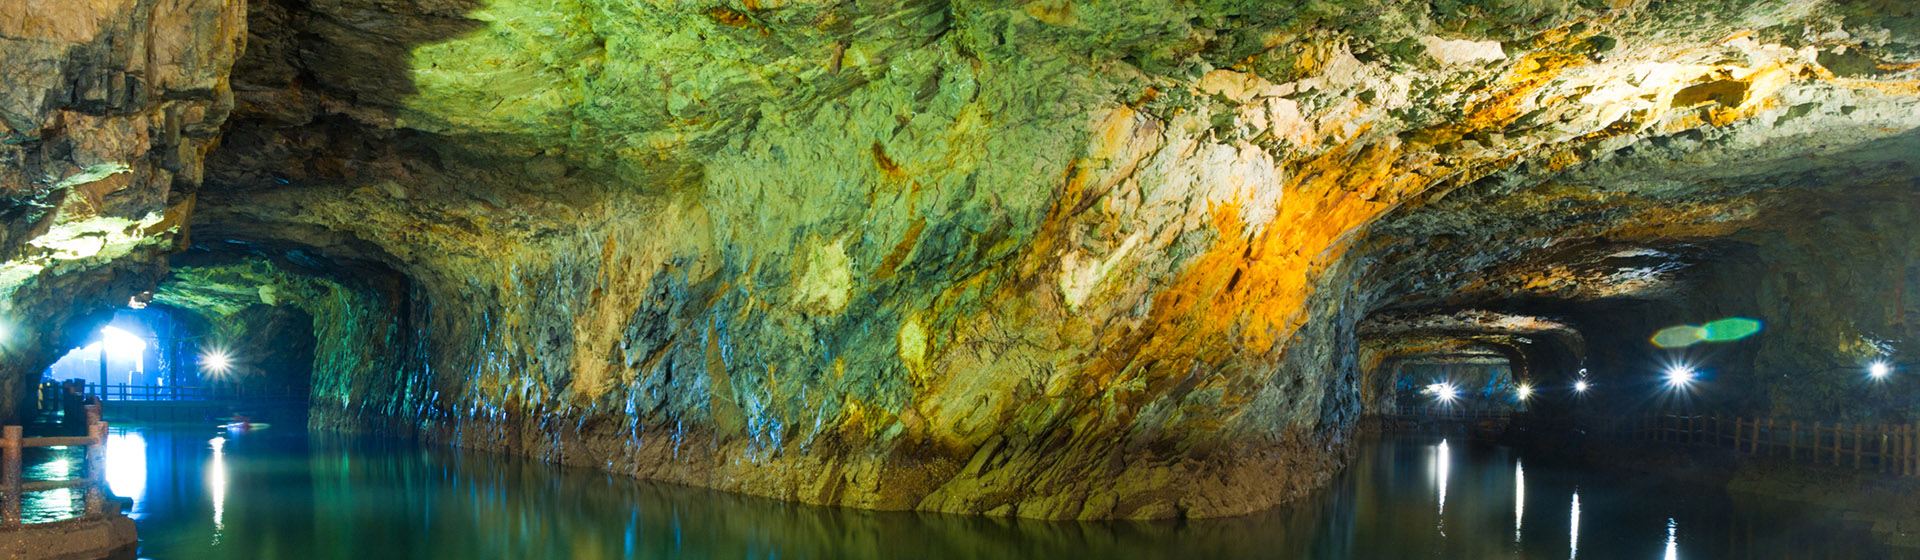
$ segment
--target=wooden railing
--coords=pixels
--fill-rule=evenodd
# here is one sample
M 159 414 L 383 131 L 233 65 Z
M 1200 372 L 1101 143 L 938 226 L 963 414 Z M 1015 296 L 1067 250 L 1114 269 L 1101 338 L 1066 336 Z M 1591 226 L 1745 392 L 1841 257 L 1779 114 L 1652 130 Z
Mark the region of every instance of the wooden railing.
M 87 385 L 86 394 L 99 397 L 102 401 L 199 401 L 255 399 L 260 400 L 299 399 L 307 396 L 295 390 L 287 388 L 261 389 L 250 389 L 242 387 L 157 386 L 116 384 L 104 385 Z
M 1903 476 L 1920 476 L 1920 424 L 1852 424 L 1815 422 L 1809 425 L 1799 421 L 1779 422 L 1773 419 L 1753 419 L 1715 415 L 1661 415 L 1655 414 L 1629 420 L 1629 425 L 1615 428 L 1635 439 L 1722 447 L 1750 455 L 1777 457 L 1832 466 L 1899 474 Z
M 1468 422 L 1493 421 L 1504 422 L 1509 421 L 1513 414 L 1512 410 L 1469 409 L 1461 407 L 1398 407 L 1392 413 L 1381 416 L 1400 420 L 1427 421 Z
M 83 436 L 45 437 L 23 437 L 23 426 L 0 426 L 0 529 L 14 528 L 21 525 L 24 493 L 65 488 L 76 488 L 85 490 L 85 517 L 103 513 L 105 500 L 105 449 L 108 426 L 101 418 L 100 405 L 86 406 L 88 434 Z M 22 450 L 28 447 L 85 446 L 85 478 L 44 481 L 23 481 Z

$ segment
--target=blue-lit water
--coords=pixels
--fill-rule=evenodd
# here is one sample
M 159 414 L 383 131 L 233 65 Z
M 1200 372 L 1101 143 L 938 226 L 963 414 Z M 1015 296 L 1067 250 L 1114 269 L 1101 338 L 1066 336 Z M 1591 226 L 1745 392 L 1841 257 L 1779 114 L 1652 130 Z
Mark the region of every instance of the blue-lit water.
M 133 498 L 143 558 L 192 560 L 447 558 L 575 559 L 662 558 L 792 559 L 885 558 L 1310 558 L 1795 559 L 1920 558 L 1875 546 L 1864 529 L 1815 509 L 1737 498 L 1709 489 L 1529 463 L 1515 450 L 1454 440 L 1399 440 L 1370 445 L 1332 487 L 1295 506 L 1239 518 L 1177 522 L 1045 522 L 812 507 L 659 484 L 498 456 L 390 442 L 271 430 L 235 437 L 208 430 L 151 429 L 117 430 L 110 445 L 110 482 L 117 493 Z

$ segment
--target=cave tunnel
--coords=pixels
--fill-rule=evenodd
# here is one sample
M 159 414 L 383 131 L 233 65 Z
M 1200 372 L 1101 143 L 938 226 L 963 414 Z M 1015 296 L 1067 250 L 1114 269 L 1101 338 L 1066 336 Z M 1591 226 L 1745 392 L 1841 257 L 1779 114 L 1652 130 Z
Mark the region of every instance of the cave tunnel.
M 0 253 L 0 534 L 0 554 L 18 558 L 1407 558 L 1920 558 L 1920 290 L 1920 11 L 1901 3 L 1820 1 L 1644 2 L 867 1 L 198 0 L 187 2 L 11 3 L 0 11 Z

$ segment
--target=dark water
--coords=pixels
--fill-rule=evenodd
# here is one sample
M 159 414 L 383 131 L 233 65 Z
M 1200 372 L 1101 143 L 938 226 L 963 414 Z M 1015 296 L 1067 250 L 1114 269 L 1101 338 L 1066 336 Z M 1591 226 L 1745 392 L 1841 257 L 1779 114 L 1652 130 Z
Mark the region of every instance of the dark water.
M 207 430 L 141 429 L 114 433 L 110 481 L 118 494 L 134 497 L 143 559 L 217 559 L 560 558 L 587 560 L 626 558 L 828 559 L 837 558 L 1315 558 L 1513 558 L 1532 559 L 1907 558 L 1873 544 L 1864 529 L 1809 508 L 1734 498 L 1715 490 L 1532 465 L 1513 450 L 1458 441 L 1393 441 L 1371 446 L 1333 487 L 1296 506 L 1244 518 L 1158 523 L 1065 523 L 818 508 L 657 484 L 485 454 L 283 431 L 231 436 Z

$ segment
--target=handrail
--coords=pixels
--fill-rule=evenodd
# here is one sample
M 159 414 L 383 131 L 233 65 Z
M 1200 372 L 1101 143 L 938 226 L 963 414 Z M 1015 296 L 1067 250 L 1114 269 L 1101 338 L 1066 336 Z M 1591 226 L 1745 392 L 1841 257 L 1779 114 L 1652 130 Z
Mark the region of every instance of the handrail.
M 24 493 L 64 488 L 82 488 L 86 489 L 84 516 L 102 514 L 105 495 L 105 447 L 109 425 L 101 419 L 101 407 L 98 403 L 85 406 L 88 436 L 45 437 L 23 438 L 23 427 L 16 425 L 0 427 L 0 528 L 12 528 L 21 525 Z M 47 481 L 22 482 L 22 449 L 32 447 L 80 446 L 86 446 L 85 456 L 86 474 L 84 478 Z
M 86 395 L 99 397 L 102 401 L 208 401 L 238 399 L 293 399 L 303 397 L 300 391 L 292 388 L 252 389 L 233 387 L 214 387 L 171 385 L 87 384 L 85 391 Z
M 1719 415 L 1650 414 L 1642 417 L 1624 419 L 1630 424 L 1622 428 L 1620 419 L 1613 422 L 1610 431 L 1627 434 L 1632 438 L 1670 443 L 1730 447 L 1736 452 L 1749 455 L 1784 456 L 1788 459 L 1860 470 L 1873 470 L 1911 477 L 1920 476 L 1920 424 L 1854 424 L 1817 422 L 1807 425 L 1797 421 L 1782 422 L 1769 418 L 1724 417 Z

